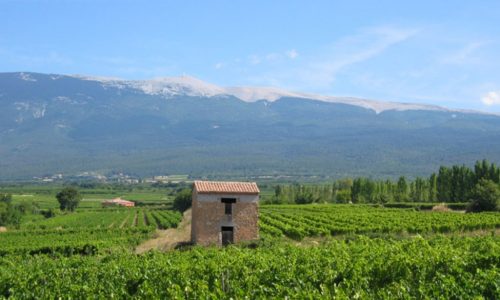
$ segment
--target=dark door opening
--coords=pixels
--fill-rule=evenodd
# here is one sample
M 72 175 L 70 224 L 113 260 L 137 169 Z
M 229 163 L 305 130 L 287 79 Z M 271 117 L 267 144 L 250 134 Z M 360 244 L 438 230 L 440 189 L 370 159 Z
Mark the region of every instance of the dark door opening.
M 222 245 L 225 246 L 234 243 L 234 227 L 230 226 L 223 226 L 221 227 L 222 237 Z

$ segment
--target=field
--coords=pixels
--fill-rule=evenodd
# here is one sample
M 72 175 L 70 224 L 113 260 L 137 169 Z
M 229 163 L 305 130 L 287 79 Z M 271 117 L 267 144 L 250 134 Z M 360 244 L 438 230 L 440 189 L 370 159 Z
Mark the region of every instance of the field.
M 334 298 L 346 299 L 359 298 L 420 298 L 467 299 L 481 297 L 496 299 L 500 296 L 499 285 L 500 241 L 493 237 L 455 239 L 439 237 L 428 240 L 419 237 L 400 241 L 361 237 L 344 241 L 331 241 L 316 247 L 298 247 L 286 244 L 272 244 L 253 249 L 237 247 L 222 249 L 210 248 L 206 249 L 198 248 L 188 251 L 174 251 L 167 253 L 153 253 L 142 255 L 119 254 L 104 256 L 74 256 L 55 259 L 47 256 L 36 256 L 24 258 L 12 257 L 3 258 L 0 267 L 0 295 L 18 298 L 56 298 L 61 295 L 70 298 L 90 297 L 94 298 L 127 297 L 169 299 L 187 298 L 191 299 L 206 298 L 213 299 L 246 298 L 254 299 L 269 298 Z
M 74 213 L 60 214 L 51 218 L 35 215 L 25 217 L 19 228 L 11 228 L 0 235 L 0 298 L 112 298 L 246 298 L 338 298 L 342 299 L 389 298 L 477 298 L 500 299 L 500 213 L 467 214 L 460 212 L 437 212 L 363 205 L 260 205 L 260 221 L 261 240 L 255 243 L 219 248 L 188 247 L 183 250 L 135 254 L 134 249 L 140 243 L 153 237 L 156 230 L 175 228 L 181 219 L 181 214 L 171 210 L 154 195 L 146 201 L 157 202 L 143 207 L 125 209 L 90 207 L 81 208 Z M 54 200 L 46 199 L 46 207 L 54 207 Z
M 306 205 L 302 206 L 294 205 L 270 205 L 262 207 L 260 218 L 261 231 L 263 235 L 276 237 L 285 236 L 299 240 L 305 237 L 332 236 L 350 234 L 418 234 L 462 232 L 480 230 L 494 230 L 500 228 L 500 213 L 467 214 L 456 212 L 441 213 L 437 212 L 424 212 L 407 209 L 376 208 L 372 206 L 354 205 Z
M 155 229 L 175 228 L 181 219 L 181 214 L 170 210 L 148 209 L 103 209 L 94 211 L 85 211 L 53 217 L 47 219 L 41 218 L 31 219 L 22 224 L 19 230 L 11 230 L 0 235 L 0 255 L 19 254 L 37 254 L 41 253 L 56 254 L 95 254 L 101 251 L 116 248 L 132 249 L 141 241 L 151 236 Z
M 101 208 L 101 201 L 120 197 L 126 200 L 135 201 L 147 205 L 164 205 L 169 206 L 173 200 L 176 188 L 170 188 L 162 187 L 156 188 L 149 186 L 140 186 L 132 187 L 120 185 L 107 185 L 80 189 L 83 199 L 79 206 L 79 210 Z M 61 190 L 62 186 L 53 185 L 51 186 L 35 185 L 15 186 L 0 186 L 0 193 L 8 193 L 12 194 L 14 203 L 33 202 L 37 204 L 40 209 L 58 208 L 58 203 L 55 197 L 57 192 Z M 182 187 L 185 185 L 178 185 Z

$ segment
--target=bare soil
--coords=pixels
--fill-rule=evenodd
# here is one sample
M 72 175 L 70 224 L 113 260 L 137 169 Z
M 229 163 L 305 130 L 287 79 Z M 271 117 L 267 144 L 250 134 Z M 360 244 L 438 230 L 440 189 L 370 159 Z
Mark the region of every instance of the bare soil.
M 0 226 L 0 233 L 3 232 L 7 232 L 7 228 L 2 226 Z
M 124 226 L 128 223 L 129 217 L 128 215 L 122 222 L 119 227 L 120 228 L 124 228 Z
M 167 251 L 175 248 L 177 245 L 187 243 L 190 241 L 191 229 L 191 209 L 190 209 L 183 213 L 183 218 L 178 227 L 165 230 L 157 230 L 155 234 L 155 238 L 148 240 L 137 246 L 135 252 L 139 254 L 152 250 Z
M 136 213 L 133 220 L 133 226 L 136 227 L 137 226 L 138 218 L 138 212 L 136 212 Z

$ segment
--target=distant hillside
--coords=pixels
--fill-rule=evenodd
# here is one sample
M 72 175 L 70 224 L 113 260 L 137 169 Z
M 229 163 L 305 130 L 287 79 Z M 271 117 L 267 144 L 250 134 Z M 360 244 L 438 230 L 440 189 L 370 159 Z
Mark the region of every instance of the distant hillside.
M 486 114 L 458 111 L 432 106 L 379 102 L 360 99 L 316 96 L 271 89 L 253 88 L 221 88 L 187 77 L 141 81 L 127 81 L 32 73 L 0 73 L 0 179 L 19 179 L 55 173 L 76 174 L 83 171 L 122 172 L 143 176 L 158 174 L 190 174 L 196 176 L 242 176 L 283 174 L 302 175 L 313 174 L 339 177 L 359 175 L 377 177 L 427 175 L 443 164 L 471 164 L 476 160 L 485 158 L 500 163 L 500 117 Z

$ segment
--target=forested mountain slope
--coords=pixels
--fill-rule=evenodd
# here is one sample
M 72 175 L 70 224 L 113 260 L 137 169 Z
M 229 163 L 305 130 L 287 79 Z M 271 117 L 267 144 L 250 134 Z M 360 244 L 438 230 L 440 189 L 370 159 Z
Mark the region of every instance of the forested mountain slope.
M 473 164 L 476 160 L 485 158 L 494 162 L 500 162 L 500 117 L 481 113 L 456 111 L 430 106 L 416 106 L 346 98 L 305 99 L 305 94 L 275 94 L 271 100 L 251 98 L 239 99 L 233 89 L 217 89 L 209 86 L 199 90 L 200 84 L 166 81 L 160 86 L 146 82 L 114 81 L 70 76 L 30 73 L 0 73 L 0 179 L 17 179 L 56 173 L 74 174 L 84 171 L 112 172 L 117 171 L 143 176 L 163 173 L 176 174 L 231 176 L 286 174 L 299 175 L 316 174 L 336 177 L 353 176 L 383 177 L 428 175 L 443 164 Z

